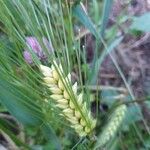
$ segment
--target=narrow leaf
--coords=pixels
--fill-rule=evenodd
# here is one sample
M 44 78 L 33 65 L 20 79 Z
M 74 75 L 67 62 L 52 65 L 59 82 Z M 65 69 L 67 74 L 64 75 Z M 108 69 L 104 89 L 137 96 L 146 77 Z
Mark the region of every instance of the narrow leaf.
M 53 149 L 57 150 L 61 150 L 62 149 L 61 146 L 60 142 L 52 128 L 51 129 L 50 125 L 44 125 L 42 128 L 43 133 L 47 139 L 51 144 L 51 149 L 53 146 Z
M 122 42 L 123 37 L 119 37 L 121 38 L 118 38 L 111 43 L 107 49 L 105 49 L 98 59 L 96 61 L 95 65 L 93 66 L 94 70 L 92 70 L 90 80 L 90 84 L 92 84 L 96 82 L 99 70 L 102 63 L 106 56 L 110 53 L 111 53 L 112 49 L 113 51 L 115 47 L 119 45 L 117 44 L 120 44 L 121 40 Z
M 104 6 L 102 16 L 101 24 L 100 29 L 101 27 L 100 31 L 101 37 L 104 37 L 105 30 L 108 22 L 110 13 L 111 11 L 113 0 L 105 0 L 104 2 Z
M 29 107 L 30 105 L 31 104 L 27 105 L 27 98 L 23 95 L 20 94 L 18 90 L 11 85 L 4 81 L 0 81 L 0 92 L 1 90 L 0 99 L 1 103 L 8 109 L 10 113 L 18 119 L 18 121 L 19 121 L 26 125 L 38 125 L 42 124 L 42 119 L 43 117 L 42 112 L 40 115 L 40 110 L 37 106 L 37 109 L 39 109 L 39 111 L 37 112 Z M 26 103 L 23 102 L 26 101 Z
M 87 28 L 88 28 L 93 35 L 97 38 L 98 36 L 97 32 L 93 23 L 89 17 L 85 12 L 82 7 L 81 4 L 79 5 L 75 5 L 72 10 L 73 11 L 73 15 Z

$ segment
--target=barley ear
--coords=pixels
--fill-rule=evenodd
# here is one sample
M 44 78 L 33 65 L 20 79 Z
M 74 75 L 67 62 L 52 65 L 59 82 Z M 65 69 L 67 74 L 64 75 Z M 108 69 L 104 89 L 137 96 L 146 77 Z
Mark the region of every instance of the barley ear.
M 122 105 L 117 108 L 116 109 L 113 114 L 110 120 L 107 125 L 102 132 L 98 138 L 98 140 L 96 144 L 95 149 L 101 148 L 107 144 L 116 134 L 125 117 L 125 115 L 127 111 L 127 106 L 123 104 L 124 105 Z
M 92 116 L 89 109 L 87 108 L 86 104 L 87 103 L 83 101 L 83 93 L 77 94 L 77 83 L 76 83 L 73 85 L 71 85 L 71 75 L 69 74 L 66 76 L 64 76 L 63 70 L 61 65 L 54 62 L 54 66 L 53 64 L 50 68 L 46 66 L 40 65 L 40 70 L 42 73 L 44 77 L 43 76 L 43 80 L 45 84 L 51 92 L 50 98 L 52 98 L 56 104 L 56 108 L 57 106 L 61 111 L 61 116 L 62 114 L 64 118 L 70 122 L 70 127 L 74 128 L 74 129 L 79 136 L 85 136 L 91 134 L 96 125 L 96 121 Z

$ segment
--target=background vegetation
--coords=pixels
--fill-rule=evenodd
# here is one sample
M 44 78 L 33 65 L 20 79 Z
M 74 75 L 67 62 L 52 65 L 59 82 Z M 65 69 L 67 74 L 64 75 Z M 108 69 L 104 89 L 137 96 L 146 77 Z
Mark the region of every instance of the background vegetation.
M 70 149 L 93 149 L 97 145 L 97 149 L 116 150 L 150 150 L 150 104 L 149 100 L 150 78 L 149 67 L 150 45 L 149 41 L 150 37 L 150 4 L 149 0 L 129 0 L 125 1 L 113 0 L 99 0 L 83 1 L 77 0 L 73 1 L 69 0 L 0 0 L 0 149 L 16 150 L 25 149 L 41 150 Z M 78 91 L 84 91 L 84 100 L 91 111 L 94 118 L 98 120 L 92 137 L 79 137 L 77 133 L 71 128 L 69 123 L 64 118 L 59 115 L 60 110 L 55 107 L 52 100 L 49 96 L 49 92 L 43 83 L 42 74 L 38 67 L 41 64 L 51 67 L 52 60 L 56 60 L 61 63 L 65 75 L 71 73 L 72 82 L 78 81 Z M 101 148 L 99 144 L 102 140 L 103 136 L 103 132 L 107 130 L 107 126 L 114 116 L 115 111 L 118 106 L 123 106 L 125 104 L 127 108 L 123 122 L 117 127 L 117 131 L 106 144 Z

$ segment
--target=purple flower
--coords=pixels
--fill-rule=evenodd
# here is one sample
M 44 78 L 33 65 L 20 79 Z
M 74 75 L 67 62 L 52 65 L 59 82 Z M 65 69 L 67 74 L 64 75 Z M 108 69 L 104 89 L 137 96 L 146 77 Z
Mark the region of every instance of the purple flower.
M 24 58 L 26 61 L 27 62 L 30 64 L 32 63 L 32 58 L 30 53 L 29 53 L 26 49 L 23 53 Z
M 35 37 L 26 37 L 26 44 L 31 47 L 31 48 L 35 54 L 36 54 L 39 59 L 40 60 L 44 61 L 48 58 L 47 57 L 43 50 L 42 49 L 42 48 L 38 41 Z M 49 53 L 53 52 L 53 48 L 51 42 L 50 42 L 44 37 L 43 36 L 42 41 L 44 45 L 48 51 Z M 24 58 L 27 63 L 32 64 L 33 62 L 31 55 L 29 51 L 30 50 L 25 49 L 23 53 Z

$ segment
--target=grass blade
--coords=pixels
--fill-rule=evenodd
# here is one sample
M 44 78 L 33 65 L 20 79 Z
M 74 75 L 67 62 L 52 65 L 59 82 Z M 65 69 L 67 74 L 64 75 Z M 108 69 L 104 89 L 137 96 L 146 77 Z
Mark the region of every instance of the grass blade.
M 102 15 L 102 19 L 100 25 L 101 23 L 100 29 L 101 27 L 100 32 L 101 37 L 104 37 L 105 32 L 107 24 L 109 19 L 109 14 L 110 16 L 111 9 L 113 2 L 113 0 L 105 0 L 104 2 L 104 6 Z
M 93 35 L 97 38 L 98 38 L 98 35 L 95 27 L 93 23 L 89 17 L 85 12 L 82 7 L 81 4 L 80 5 L 76 5 L 74 6 L 72 12 L 73 10 L 73 15 L 87 28 L 88 28 Z

